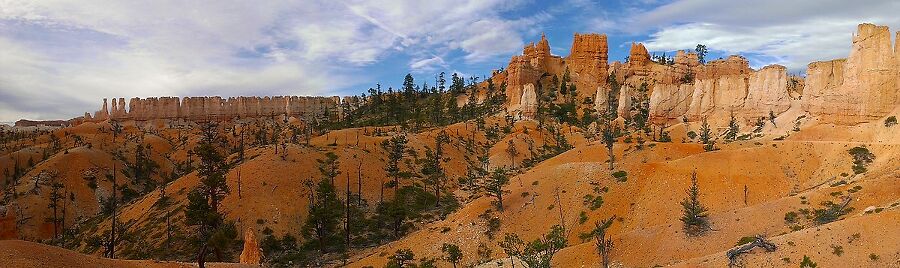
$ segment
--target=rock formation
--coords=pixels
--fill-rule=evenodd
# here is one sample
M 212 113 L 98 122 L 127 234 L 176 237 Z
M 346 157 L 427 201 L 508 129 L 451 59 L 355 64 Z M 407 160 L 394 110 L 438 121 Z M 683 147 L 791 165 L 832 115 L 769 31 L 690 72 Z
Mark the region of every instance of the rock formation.
M 839 124 L 855 124 L 873 120 L 887 115 L 897 105 L 898 87 L 898 54 L 897 48 L 891 49 L 891 37 L 888 27 L 869 24 L 861 24 L 853 38 L 852 48 L 847 59 L 810 63 L 808 67 L 806 85 L 803 91 L 803 108 L 824 122 Z
M 238 261 L 242 264 L 252 264 L 257 265 L 261 263 L 262 257 L 262 253 L 259 245 L 255 236 L 254 228 L 249 228 L 245 233 L 244 241 L 243 250 Z
M 61 120 L 47 120 L 43 121 L 27 120 L 23 119 L 15 122 L 15 127 L 39 127 L 43 126 L 50 127 L 64 127 L 69 125 L 70 123 L 69 121 Z
M 181 99 L 172 97 L 131 98 L 128 104 L 128 110 L 125 109 L 125 98 L 113 99 L 112 111 L 107 108 L 107 99 L 104 99 L 101 108 L 92 116 L 86 113 L 81 121 L 90 122 L 104 121 L 109 119 L 116 120 L 131 120 L 142 121 L 160 119 L 179 119 L 195 121 L 202 121 L 214 119 L 227 119 L 281 115 L 310 119 L 322 119 L 326 117 L 339 120 L 345 109 L 351 110 L 359 107 L 360 101 L 358 97 L 311 97 L 289 96 L 261 97 L 231 97 L 226 99 L 216 96 L 214 97 L 185 97 Z
M 520 103 L 521 106 L 520 109 L 522 113 L 522 116 L 528 117 L 532 117 L 535 115 L 537 108 L 537 97 L 534 84 L 530 83 L 524 86 L 524 88 Z
M 580 113 L 593 104 L 596 111 L 605 111 L 609 92 L 608 79 L 611 75 L 622 88 L 617 94 L 619 115 L 626 116 L 633 100 L 647 97 L 650 108 L 650 121 L 656 124 L 667 124 L 683 118 L 693 121 L 709 118 L 713 122 L 726 120 L 732 114 L 747 123 L 764 116 L 782 114 L 798 101 L 804 110 L 826 123 L 853 124 L 869 121 L 885 116 L 897 106 L 900 86 L 900 44 L 892 45 L 888 27 L 862 23 L 853 39 L 853 45 L 848 58 L 809 64 L 806 78 L 788 76 L 786 68 L 779 65 L 767 66 L 759 70 L 751 69 L 746 58 L 733 56 L 701 64 L 694 52 L 677 51 L 673 62 L 659 63 L 652 61 L 647 49 L 642 43 L 632 43 L 627 62 L 608 63 L 607 36 L 600 34 L 575 34 L 570 55 L 565 58 L 552 55 L 549 43 L 543 34 L 539 42 L 526 45 L 521 55 L 513 56 L 505 70 L 494 72 L 490 79 L 495 86 L 506 83 L 507 113 L 531 117 L 536 113 L 537 102 L 549 87 L 556 88 L 561 78 L 568 74 L 570 86 L 577 86 L 576 95 Z M 110 107 L 105 99 L 100 109 L 93 114 L 85 114 L 82 121 L 178 119 L 201 121 L 205 120 L 284 115 L 307 119 L 339 118 L 346 112 L 357 108 L 364 102 L 356 97 L 313 97 L 277 96 L 273 97 L 188 97 L 132 98 L 127 104 L 123 98 L 113 99 Z
M 607 36 L 600 34 L 581 34 L 575 33 L 574 40 L 569 55 L 565 61 L 575 80 L 580 95 L 589 95 L 594 93 L 593 88 L 596 85 L 604 85 L 607 83 L 608 71 L 608 53 Z
M 775 114 L 780 114 L 788 109 L 791 104 L 791 96 L 788 89 L 788 78 L 786 72 L 786 67 L 779 65 L 770 65 L 750 74 L 748 94 L 743 104 L 742 109 L 738 112 L 740 117 L 748 119 L 763 117 L 768 115 L 770 111 Z
M 556 69 L 561 65 L 562 59 L 550 54 L 550 45 L 543 34 L 541 39 L 537 44 L 531 43 L 525 46 L 522 55 L 512 57 L 506 70 L 507 74 L 507 88 L 506 93 L 509 109 L 510 106 L 521 107 L 521 97 L 524 90 L 524 85 L 531 83 L 537 83 L 541 76 L 550 69 Z M 508 109 L 511 112 L 514 110 Z

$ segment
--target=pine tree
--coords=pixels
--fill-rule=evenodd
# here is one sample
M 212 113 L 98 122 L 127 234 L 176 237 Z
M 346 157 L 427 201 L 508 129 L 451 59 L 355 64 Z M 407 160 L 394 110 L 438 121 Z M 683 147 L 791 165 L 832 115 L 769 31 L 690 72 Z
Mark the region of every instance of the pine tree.
M 700 131 L 700 135 L 699 135 L 701 143 L 704 144 L 704 149 L 707 151 L 711 151 L 715 150 L 715 141 L 712 140 L 712 137 L 711 130 L 706 118 L 704 118 L 702 122 Z
M 59 191 L 65 186 L 63 184 L 57 181 L 55 175 L 51 175 L 51 189 L 50 193 L 49 198 L 48 208 L 52 209 L 52 215 L 46 220 L 51 223 L 53 227 L 54 239 L 59 239 L 59 232 L 60 218 L 58 215 L 58 211 L 60 206 L 59 201 L 65 202 L 63 194 Z
M 201 141 L 193 152 L 200 157 L 200 164 L 197 171 L 200 178 L 200 185 L 188 195 L 188 205 L 185 213 L 187 224 L 197 228 L 193 241 L 198 247 L 197 261 L 200 268 L 204 267 L 208 253 L 214 253 L 220 262 L 224 259 L 223 251 L 227 250 L 237 235 L 237 231 L 231 222 L 225 222 L 224 215 L 219 209 L 221 202 L 229 192 L 225 176 L 228 170 L 225 157 L 219 152 L 221 139 L 217 127 L 214 123 L 206 123 L 203 127 Z
M 328 179 L 321 178 L 316 188 L 312 200 L 309 205 L 309 213 L 305 223 L 302 228 L 303 236 L 308 239 L 307 246 L 318 250 L 323 253 L 344 250 L 340 218 L 343 216 L 344 204 L 338 199 L 334 185 L 330 183 Z
M 323 178 L 327 180 L 334 186 L 334 181 L 337 176 L 340 175 L 338 156 L 332 152 L 327 152 L 324 159 L 317 160 L 319 166 L 317 167 Z
M 602 127 L 602 140 L 607 150 L 609 161 L 609 170 L 614 170 L 615 155 L 613 150 L 616 139 L 616 132 L 613 125 L 612 126 L 612 121 L 608 120 L 604 120 L 605 122 Z
M 444 243 L 442 247 L 442 250 L 445 255 L 444 260 L 451 263 L 454 268 L 456 268 L 458 263 L 462 260 L 463 254 L 458 246 L 454 244 Z
M 516 148 L 515 144 L 511 138 L 507 143 L 506 153 L 510 156 L 510 159 L 512 168 L 516 167 L 515 157 L 519 154 L 518 150 Z
M 385 170 L 393 180 L 391 186 L 399 189 L 401 176 L 400 161 L 404 157 L 406 145 L 408 141 L 405 135 L 397 135 L 388 140 L 383 141 L 381 144 L 383 148 L 388 154 L 388 161 Z M 384 189 L 384 183 L 382 183 L 381 194 L 381 200 L 383 203 Z
M 496 168 L 491 175 L 486 181 L 483 187 L 486 193 L 491 196 L 496 198 L 497 207 L 499 211 L 503 211 L 503 195 L 506 191 L 502 188 L 509 182 L 508 176 L 502 168 Z
M 683 215 L 680 220 L 684 223 L 684 231 L 690 236 L 697 236 L 702 235 L 705 231 L 709 229 L 709 226 L 707 218 L 707 208 L 701 204 L 699 198 L 700 190 L 698 186 L 696 171 L 693 171 L 691 179 L 691 186 L 687 192 L 688 196 L 681 202 L 683 209 Z
M 706 62 L 705 58 L 708 52 L 706 45 L 701 44 L 697 44 L 695 51 L 697 53 L 699 62 L 702 64 L 705 64 Z
M 730 115 L 730 119 L 728 125 L 729 125 L 728 130 L 725 135 L 725 140 L 728 141 L 735 141 L 739 132 L 739 127 L 736 120 L 734 116 L 734 112 L 732 111 Z

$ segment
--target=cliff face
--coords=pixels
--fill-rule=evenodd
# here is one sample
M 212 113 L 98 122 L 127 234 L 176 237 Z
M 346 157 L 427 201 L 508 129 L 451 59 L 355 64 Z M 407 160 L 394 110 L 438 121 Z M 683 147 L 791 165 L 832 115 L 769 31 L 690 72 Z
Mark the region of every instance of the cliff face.
M 622 87 L 618 94 L 618 114 L 627 117 L 633 100 L 648 99 L 650 108 L 650 121 L 656 124 L 666 124 L 685 118 L 694 122 L 706 118 L 714 122 L 726 121 L 733 113 L 740 121 L 749 122 L 771 114 L 779 115 L 791 107 L 791 103 L 799 100 L 801 107 L 822 122 L 838 124 L 857 124 L 885 116 L 897 106 L 900 86 L 900 44 L 891 45 L 891 34 L 887 27 L 868 24 L 860 24 L 848 58 L 809 64 L 806 78 L 788 76 L 785 66 L 773 65 L 757 70 L 751 69 L 747 60 L 739 55 L 701 64 L 696 53 L 679 51 L 669 64 L 661 64 L 651 60 L 650 54 L 643 44 L 632 43 L 628 61 L 609 63 L 607 37 L 601 34 L 576 34 L 571 49 L 571 54 L 565 58 L 552 55 L 546 36 L 524 47 L 522 55 L 513 56 L 504 72 L 494 72 L 491 80 L 495 86 L 506 83 L 507 113 L 531 117 L 535 114 L 537 101 L 551 87 L 556 88 L 560 80 L 568 74 L 571 87 L 577 87 L 575 96 L 580 113 L 593 104 L 595 111 L 605 111 L 609 92 L 608 80 L 612 77 Z M 127 105 L 123 98 L 113 99 L 110 106 L 105 99 L 100 109 L 92 115 L 85 113 L 83 121 L 176 119 L 201 120 L 284 115 L 307 118 L 340 117 L 344 111 L 358 108 L 362 101 L 355 97 L 276 97 L 190 97 L 132 98 Z
M 571 54 L 566 58 L 565 62 L 577 87 L 579 96 L 589 96 L 594 93 L 597 85 L 606 85 L 608 74 L 608 51 L 607 36 L 600 34 L 581 34 L 575 33 L 574 40 L 570 52 Z
M 873 120 L 885 116 L 897 106 L 900 86 L 900 44 L 891 45 L 890 33 L 887 27 L 861 23 L 853 40 L 853 45 L 848 58 L 809 64 L 806 78 L 789 76 L 784 66 L 771 65 L 758 70 L 751 69 L 747 60 L 739 55 L 700 64 L 696 53 L 679 51 L 674 58 L 674 63 L 662 64 L 652 61 L 648 50 L 641 43 L 632 43 L 628 62 L 608 64 L 606 36 L 596 34 L 576 34 L 571 55 L 566 58 L 563 67 L 569 70 L 578 87 L 580 97 L 592 97 L 596 111 L 605 111 L 609 90 L 604 72 L 622 86 L 618 96 L 618 115 L 627 116 L 632 100 L 639 99 L 646 92 L 649 101 L 651 122 L 661 124 L 685 118 L 693 122 L 707 118 L 711 121 L 725 122 L 733 112 L 739 121 L 749 122 L 773 114 L 777 116 L 790 108 L 792 102 L 799 101 L 802 108 L 825 123 L 854 124 Z M 540 61 L 527 61 L 520 58 L 533 59 L 548 55 L 534 52 L 540 49 L 526 47 L 525 55 L 514 57 L 510 65 L 508 93 L 511 111 L 519 111 L 523 106 L 523 81 L 539 81 L 541 75 L 559 75 L 559 71 L 550 69 L 551 64 L 539 65 Z
M 524 92 L 524 86 L 529 83 L 533 84 L 538 83 L 543 74 L 551 70 L 558 70 L 562 64 L 562 58 L 551 55 L 549 43 L 543 34 L 541 39 L 537 44 L 531 43 L 525 46 L 522 55 L 512 57 L 506 69 L 506 80 L 507 86 L 506 90 L 507 102 L 507 110 L 511 113 L 519 112 L 522 105 L 521 98 Z
M 195 121 L 202 121 L 214 119 L 225 119 L 282 115 L 309 119 L 316 118 L 320 119 L 324 117 L 339 118 L 345 109 L 354 109 L 359 106 L 360 100 L 356 97 L 325 97 L 277 96 L 272 97 L 232 97 L 225 99 L 217 97 L 185 97 L 181 99 L 174 97 L 131 98 L 126 111 L 124 98 L 113 99 L 110 111 L 105 98 L 100 110 L 96 111 L 93 116 L 86 113 L 82 121 L 92 122 L 109 120 L 133 120 L 142 121 L 160 119 L 181 119 Z
M 819 117 L 823 122 L 839 124 L 855 124 L 873 120 L 887 115 L 897 105 L 898 85 L 898 53 L 896 48 L 892 50 L 890 33 L 888 27 L 862 23 L 858 28 L 858 32 L 853 38 L 852 48 L 847 59 L 810 63 L 808 71 L 808 77 L 803 93 L 803 107 L 812 114 Z

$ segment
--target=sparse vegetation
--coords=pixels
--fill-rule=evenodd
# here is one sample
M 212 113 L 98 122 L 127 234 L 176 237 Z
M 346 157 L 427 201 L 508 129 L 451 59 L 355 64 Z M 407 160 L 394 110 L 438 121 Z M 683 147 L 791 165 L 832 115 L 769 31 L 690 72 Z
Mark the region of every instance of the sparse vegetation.
M 861 174 L 867 172 L 866 166 L 874 161 L 875 155 L 870 152 L 866 147 L 862 146 L 851 148 L 848 152 L 853 158 L 853 162 L 854 164 L 852 168 L 855 174 Z
M 707 217 L 707 208 L 701 204 L 699 200 L 700 190 L 698 186 L 696 172 L 693 172 L 691 178 L 691 185 L 687 192 L 688 195 L 685 198 L 681 203 L 683 210 L 683 215 L 680 220 L 684 223 L 684 232 L 689 236 L 699 236 L 709 229 L 709 225 Z

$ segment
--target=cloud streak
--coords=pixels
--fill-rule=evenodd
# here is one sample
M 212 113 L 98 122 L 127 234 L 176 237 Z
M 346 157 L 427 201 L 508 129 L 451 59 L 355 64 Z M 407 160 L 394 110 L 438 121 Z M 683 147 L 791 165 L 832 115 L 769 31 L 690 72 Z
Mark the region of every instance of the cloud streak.
M 846 57 L 849 51 L 851 36 L 859 23 L 868 22 L 889 26 L 896 31 L 900 26 L 900 17 L 896 16 L 896 11 L 900 9 L 900 1 L 867 1 L 863 2 L 841 1 L 785 1 L 771 0 L 734 2 L 728 1 L 694 0 L 683 0 L 673 2 L 638 14 L 630 18 L 631 30 L 652 32 L 646 42 L 648 49 L 655 51 L 669 51 L 692 48 L 699 43 L 706 44 L 710 49 L 729 54 L 749 54 L 753 63 L 758 67 L 767 64 L 781 64 L 787 66 L 791 72 L 804 72 L 809 62 Z
M 14 121 L 20 118 L 43 119 L 68 118 L 96 109 L 100 99 L 106 97 L 212 95 L 315 95 L 344 93 L 355 94 L 351 87 L 376 81 L 366 70 L 390 57 L 410 57 L 405 68 L 421 72 L 451 67 L 442 56 L 460 54 L 467 64 L 509 55 L 522 46 L 520 32 L 533 25 L 511 25 L 516 18 L 504 18 L 503 13 L 515 8 L 518 3 L 497 0 L 481 1 L 343 1 L 175 1 L 49 0 L 45 1 L 3 0 L 0 9 L 0 84 L 0 121 Z

